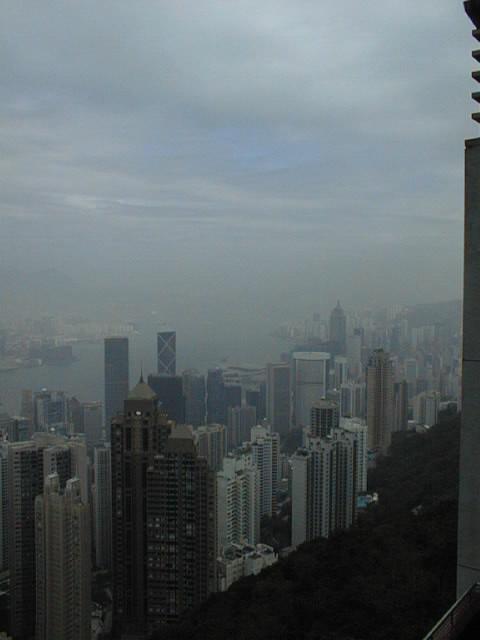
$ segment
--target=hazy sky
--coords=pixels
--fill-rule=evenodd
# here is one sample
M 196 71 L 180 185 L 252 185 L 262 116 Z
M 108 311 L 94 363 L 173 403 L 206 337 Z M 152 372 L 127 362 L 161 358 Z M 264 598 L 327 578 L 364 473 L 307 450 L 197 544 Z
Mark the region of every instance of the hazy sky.
M 477 135 L 469 117 L 473 38 L 460 0 L 342 0 L 233 0 L 93 1 L 3 0 L 0 26 L 0 266 L 4 271 L 58 269 L 84 286 L 108 292 L 112 301 L 152 297 L 172 324 L 182 317 L 246 317 L 274 322 L 332 305 L 339 296 L 347 307 L 361 304 L 440 300 L 460 295 L 463 187 L 463 138 Z

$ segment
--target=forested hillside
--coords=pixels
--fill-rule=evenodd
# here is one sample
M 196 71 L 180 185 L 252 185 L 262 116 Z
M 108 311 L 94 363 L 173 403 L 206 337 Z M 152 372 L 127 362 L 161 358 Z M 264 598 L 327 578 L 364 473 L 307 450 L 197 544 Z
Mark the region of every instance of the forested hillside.
M 162 634 L 162 639 L 217 640 L 315 639 L 334 640 L 419 640 L 453 601 L 455 597 L 456 517 L 459 420 L 456 418 L 432 428 L 427 434 L 408 434 L 394 443 L 390 456 L 380 461 L 376 470 L 370 474 L 370 489 L 379 492 L 380 504 L 368 509 L 351 531 L 339 533 L 327 540 L 320 540 L 304 545 L 286 559 L 256 577 L 246 578 L 234 584 L 228 592 L 214 596 L 179 628 Z

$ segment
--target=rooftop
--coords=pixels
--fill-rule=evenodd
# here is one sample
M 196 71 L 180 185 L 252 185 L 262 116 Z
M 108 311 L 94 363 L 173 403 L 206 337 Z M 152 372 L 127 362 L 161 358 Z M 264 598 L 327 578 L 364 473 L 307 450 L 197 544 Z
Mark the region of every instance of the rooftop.
M 142 375 L 139 381 L 135 387 L 129 392 L 128 397 L 129 400 L 155 400 L 157 396 L 148 384 L 144 382 Z

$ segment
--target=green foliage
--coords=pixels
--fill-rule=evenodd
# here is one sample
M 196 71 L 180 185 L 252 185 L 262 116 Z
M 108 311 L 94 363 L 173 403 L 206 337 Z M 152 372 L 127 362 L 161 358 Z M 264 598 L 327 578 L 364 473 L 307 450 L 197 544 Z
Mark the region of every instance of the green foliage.
M 255 577 L 246 578 L 234 584 L 227 593 L 215 595 L 178 628 L 162 633 L 162 639 L 217 640 L 419 640 L 455 599 L 456 501 L 458 466 L 458 418 L 432 428 L 426 435 L 407 435 L 394 443 L 391 456 L 379 461 L 377 468 L 370 476 L 370 487 L 379 493 L 380 505 L 370 507 L 351 530 L 337 533 L 328 540 L 321 539 L 302 546 L 287 558 Z

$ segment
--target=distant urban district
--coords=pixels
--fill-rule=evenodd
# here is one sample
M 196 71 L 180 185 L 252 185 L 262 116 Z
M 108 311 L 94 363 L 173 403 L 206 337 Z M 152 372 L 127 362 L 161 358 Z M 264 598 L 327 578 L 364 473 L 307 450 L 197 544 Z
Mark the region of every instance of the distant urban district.
M 199 637 L 220 638 L 274 637 L 283 638 L 413 638 L 426 631 L 454 595 L 454 522 L 458 441 L 461 358 L 460 301 L 346 313 L 339 301 L 325 320 L 318 313 L 302 324 L 286 324 L 272 331 L 285 345 L 276 362 L 252 365 L 223 365 L 202 372 L 192 368 L 177 373 L 177 331 L 159 330 L 156 337 L 157 370 L 131 373 L 129 337 L 139 330 L 132 322 L 107 326 L 80 319 L 21 319 L 0 329 L 0 369 L 4 371 L 46 364 L 68 365 L 75 357 L 71 346 L 82 340 L 104 341 L 104 401 L 83 399 L 60 388 L 24 388 L 13 401 L 19 407 L 15 413 L 0 408 L 0 474 L 2 505 L 0 512 L 0 629 L 16 639 Z M 352 577 L 368 582 L 371 568 L 346 559 L 364 553 L 386 573 L 398 571 L 384 562 L 390 538 L 400 563 L 410 556 L 423 586 L 437 584 L 418 614 L 401 633 L 374 616 L 375 595 L 363 602 L 361 620 L 350 610 L 358 629 L 342 620 L 339 584 L 329 602 L 335 615 L 293 612 L 286 600 L 299 574 L 316 586 L 309 598 L 324 600 L 333 569 L 328 563 L 332 553 L 343 558 L 338 574 L 353 592 Z M 428 553 L 423 540 L 398 540 L 391 525 L 402 520 L 413 538 L 420 518 L 431 530 L 441 519 L 440 511 L 446 516 Z M 432 450 L 450 460 L 453 474 L 436 483 L 422 474 L 432 463 Z M 265 603 L 266 619 L 259 621 L 258 607 L 277 578 L 282 589 L 279 617 Z M 403 573 L 392 593 L 400 612 L 411 606 L 412 584 Z M 380 545 L 377 558 L 366 541 L 371 533 Z M 445 553 L 445 567 L 435 566 L 434 553 Z M 242 607 L 251 614 L 257 628 L 249 630 Z M 249 592 L 260 594 L 255 610 Z

